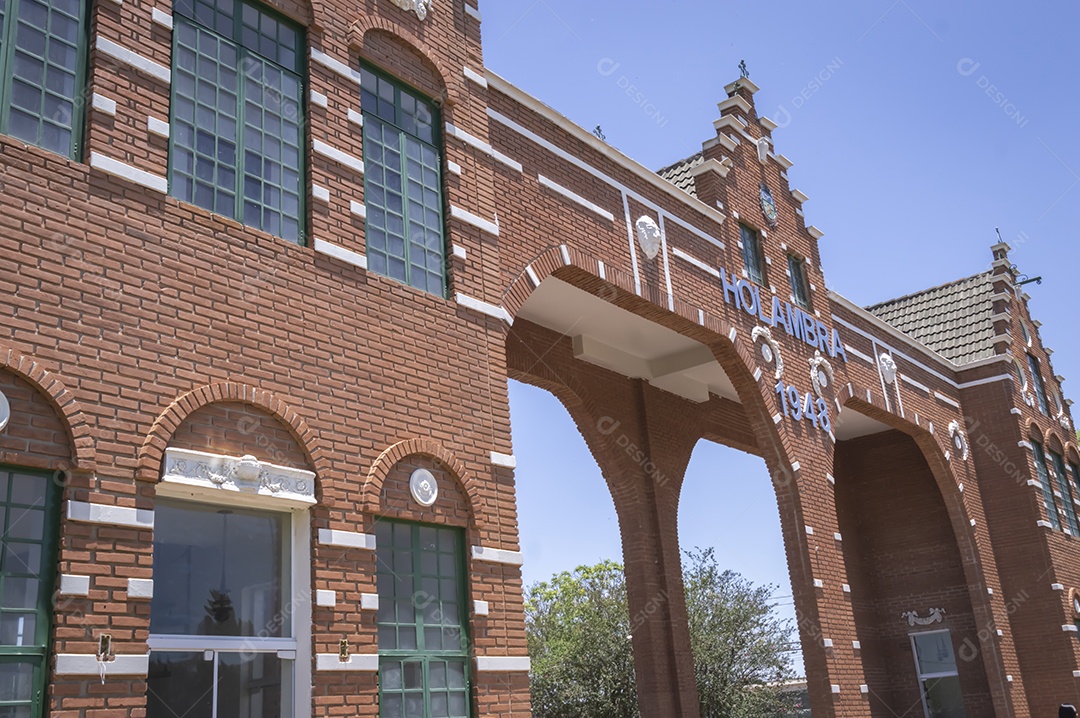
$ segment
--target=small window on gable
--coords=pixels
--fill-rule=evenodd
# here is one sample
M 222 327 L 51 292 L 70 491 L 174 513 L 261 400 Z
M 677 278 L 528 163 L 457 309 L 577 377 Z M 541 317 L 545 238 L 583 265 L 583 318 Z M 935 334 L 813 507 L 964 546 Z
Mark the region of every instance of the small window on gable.
M 805 309 L 810 309 L 810 290 L 806 267 L 806 260 L 794 254 L 788 254 L 788 261 L 789 272 L 791 277 L 792 295 L 796 304 Z
M 742 249 L 745 270 L 748 278 L 752 281 L 763 286 L 765 282 L 764 257 L 759 232 L 745 225 L 740 225 Z

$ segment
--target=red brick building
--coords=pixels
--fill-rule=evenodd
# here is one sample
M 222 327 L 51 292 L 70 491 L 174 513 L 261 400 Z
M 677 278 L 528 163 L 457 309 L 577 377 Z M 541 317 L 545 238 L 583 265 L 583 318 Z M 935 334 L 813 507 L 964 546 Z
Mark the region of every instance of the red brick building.
M 1067 405 L 1003 243 L 993 247 L 993 271 L 865 310 L 826 289 L 817 241 L 770 133 L 777 126 L 754 110 L 754 83 L 734 81 L 700 155 L 654 174 L 484 68 L 479 9 L 468 0 L 269 1 L 10 0 L 4 9 L 0 61 L 0 282 L 0 478 L 5 519 L 0 570 L 0 715 L 26 717 L 529 716 L 530 708 L 506 377 L 547 388 L 565 404 L 605 474 L 620 518 L 632 611 L 644 617 L 633 638 L 643 716 L 698 716 L 675 529 L 681 478 L 696 441 L 713 440 L 763 457 L 775 481 L 815 716 L 939 716 L 1044 716 L 1079 696 L 1078 452 Z

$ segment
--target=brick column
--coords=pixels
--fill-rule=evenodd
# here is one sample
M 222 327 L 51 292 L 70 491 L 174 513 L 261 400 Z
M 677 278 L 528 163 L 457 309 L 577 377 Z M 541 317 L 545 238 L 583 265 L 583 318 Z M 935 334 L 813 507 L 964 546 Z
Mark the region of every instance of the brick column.
M 697 415 L 689 403 L 653 388 L 639 380 L 626 379 L 623 393 L 605 393 L 596 410 L 602 414 L 598 419 L 575 416 L 579 429 L 592 449 L 612 493 L 619 519 L 626 575 L 639 704 L 642 718 L 696 718 L 700 713 L 687 618 L 677 530 L 678 503 L 684 473 L 700 433 L 692 417 Z

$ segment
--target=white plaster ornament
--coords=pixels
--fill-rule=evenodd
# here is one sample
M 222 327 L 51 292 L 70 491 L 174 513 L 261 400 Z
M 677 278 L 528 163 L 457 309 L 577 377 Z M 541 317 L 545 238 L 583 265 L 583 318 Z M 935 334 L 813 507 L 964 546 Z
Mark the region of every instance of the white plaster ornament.
M 946 611 L 942 608 L 931 608 L 928 617 L 924 618 L 920 618 L 917 611 L 910 611 L 902 613 L 901 617 L 907 620 L 908 625 L 912 627 L 919 626 L 928 626 L 937 623 L 943 623 Z
M 429 470 L 421 468 L 414 471 L 410 477 L 410 492 L 414 500 L 423 507 L 430 507 L 435 503 L 438 497 L 438 485 L 434 476 Z
M 834 380 L 834 374 L 830 363 L 821 355 L 820 351 L 816 351 L 814 357 L 809 360 L 811 372 L 811 378 L 814 390 L 818 397 L 824 397 L 824 391 Z
M 879 358 L 878 362 L 880 371 L 885 383 L 891 385 L 896 382 L 897 370 L 897 366 L 891 355 L 887 353 L 882 353 Z
M 967 439 L 962 430 L 959 422 L 954 420 L 949 426 L 949 430 L 953 445 L 962 461 L 967 460 L 969 453 L 969 447 Z
M 424 20 L 433 8 L 434 0 L 389 0 L 396 6 L 407 11 L 414 11 L 420 20 Z
M 662 246 L 662 234 L 660 228 L 654 220 L 647 216 L 641 216 L 636 223 L 636 228 L 639 244 L 646 257 L 651 260 L 656 258 Z
M 783 376 L 784 364 L 778 342 L 773 337 L 771 331 L 768 327 L 760 326 L 756 326 L 752 331 L 751 335 L 752 341 L 756 343 L 759 338 L 763 338 L 764 342 L 761 349 L 761 354 L 766 363 L 775 363 L 775 378 L 779 380 Z
M 10 405 L 5 395 L 0 391 L 0 431 L 4 430 L 9 422 L 11 414 Z

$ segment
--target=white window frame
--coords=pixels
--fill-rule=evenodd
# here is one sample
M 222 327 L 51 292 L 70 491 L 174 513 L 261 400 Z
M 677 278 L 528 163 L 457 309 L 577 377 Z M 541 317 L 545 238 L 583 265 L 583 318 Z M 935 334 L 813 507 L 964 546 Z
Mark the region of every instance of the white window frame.
M 947 629 L 908 633 L 915 665 L 919 692 L 925 718 L 931 718 L 926 700 L 926 693 L 923 687 L 924 681 L 941 678 L 954 677 L 960 677 L 954 648 L 954 665 L 957 669 L 952 672 L 945 672 L 929 674 L 923 674 L 919 662 L 918 650 L 915 641 L 916 637 L 926 636 L 938 634 L 949 634 L 951 644 L 951 630 Z
M 241 653 L 257 644 L 260 652 L 277 652 L 279 659 L 292 661 L 291 685 L 283 685 L 283 692 L 291 690 L 292 718 L 312 718 L 312 655 L 311 646 L 312 626 L 311 587 L 310 504 L 300 501 L 171 480 L 167 475 L 157 486 L 157 496 L 192 503 L 247 508 L 287 515 L 290 531 L 290 573 L 286 609 L 291 608 L 291 636 L 276 638 L 149 635 L 148 646 L 150 651 Z M 215 679 L 214 708 L 216 714 L 217 683 Z M 218 664 L 215 658 L 215 678 Z

